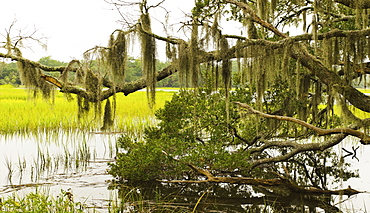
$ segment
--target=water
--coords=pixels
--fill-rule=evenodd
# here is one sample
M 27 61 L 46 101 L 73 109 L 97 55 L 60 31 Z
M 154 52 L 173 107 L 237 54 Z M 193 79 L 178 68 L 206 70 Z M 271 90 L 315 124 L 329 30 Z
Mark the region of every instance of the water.
M 115 191 L 107 189 L 109 183 L 107 181 L 113 179 L 107 172 L 108 167 L 107 163 L 113 161 L 116 151 L 115 141 L 120 134 L 112 134 L 74 133 L 59 133 L 53 135 L 41 134 L 37 135 L 23 136 L 16 135 L 10 136 L 0 136 L 0 178 L 0 197 L 6 197 L 12 195 L 22 196 L 26 193 L 37 191 L 52 195 L 56 195 L 60 194 L 61 190 L 70 191 L 74 196 L 74 201 L 84 203 L 89 207 L 93 207 L 101 212 L 106 211 L 110 201 L 115 199 Z
M 0 136 L 0 197 L 7 197 L 15 194 L 21 197 L 27 193 L 35 191 L 57 196 L 62 190 L 72 192 L 75 202 L 81 202 L 100 212 L 107 212 L 109 203 L 117 200 L 117 190 L 108 190 L 109 182 L 113 178 L 107 172 L 108 167 L 107 163 L 113 161 L 116 154 L 116 140 L 121 134 L 104 134 L 69 132 L 63 132 L 56 134 L 48 134 L 42 133 L 38 135 L 21 136 L 17 135 L 9 136 Z M 349 156 L 344 159 L 352 164 L 351 170 L 359 170 L 360 178 L 354 178 L 328 188 L 335 190 L 350 186 L 357 190 L 370 192 L 370 155 L 370 147 L 360 145 L 356 140 L 348 141 L 335 148 L 338 153 L 346 154 L 342 149 L 352 150 L 352 146 L 360 146 L 357 152 L 358 160 Z M 362 193 L 351 197 L 343 196 L 333 196 L 336 206 L 344 212 L 368 212 L 370 208 L 370 193 Z M 166 194 L 175 193 L 177 189 L 163 187 L 161 190 Z M 216 202 L 226 207 L 230 200 L 221 199 Z M 200 197 L 199 193 L 194 195 L 194 203 Z M 185 206 L 186 200 L 190 200 L 189 196 L 182 201 Z M 246 202 L 245 198 L 240 198 L 241 203 Z M 238 197 L 233 197 L 233 202 L 237 201 Z M 194 189 L 193 192 L 200 192 L 200 189 Z
M 358 145 L 359 147 L 357 154 L 358 160 L 349 156 L 345 158 L 346 162 L 351 163 L 351 169 L 359 171 L 360 178 L 356 178 L 350 179 L 342 184 L 342 188 L 346 188 L 349 186 L 360 191 L 365 191 L 365 193 L 358 194 L 348 198 L 345 196 L 342 197 L 336 196 L 336 203 L 340 203 L 338 206 L 343 210 L 348 210 L 348 212 L 370 212 L 370 168 L 369 170 L 370 164 L 370 146 L 361 145 L 358 141 L 358 139 L 355 139 L 343 144 L 343 146 L 346 150 L 351 151 L 353 145 L 355 149 Z M 341 147 L 336 147 L 339 154 Z M 344 156 L 347 153 L 342 151 Z M 343 204 L 340 199 L 344 200 Z

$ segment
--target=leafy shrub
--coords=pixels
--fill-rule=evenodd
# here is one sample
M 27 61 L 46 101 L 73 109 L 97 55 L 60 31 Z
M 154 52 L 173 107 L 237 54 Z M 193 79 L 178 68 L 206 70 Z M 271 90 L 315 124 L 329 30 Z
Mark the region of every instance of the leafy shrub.
M 156 116 L 160 121 L 159 126 L 147 128 L 145 134 L 144 140 L 138 141 L 129 136 L 122 136 L 118 141 L 119 145 L 124 151 L 117 155 L 117 161 L 111 164 L 110 174 L 120 179 L 135 180 L 172 179 L 185 177 L 189 178 L 192 174 L 186 164 L 189 163 L 204 168 L 225 172 L 247 167 L 246 154 L 243 150 L 245 141 L 236 137 L 236 129 L 241 125 L 246 125 L 246 119 L 242 122 L 236 108 L 231 103 L 229 113 L 226 112 L 226 101 L 223 94 L 205 90 L 187 91 L 184 90 L 173 96 L 172 100 L 166 103 L 165 106 L 156 112 Z M 236 100 L 249 103 L 253 100 L 253 96 L 247 89 L 238 89 L 231 93 L 230 101 Z M 246 136 L 255 134 L 256 128 L 250 128 L 242 133 L 239 133 Z M 249 135 L 248 131 L 252 131 Z
M 270 153 L 264 152 L 251 156 L 247 150 L 251 147 L 257 147 L 263 145 L 263 141 L 251 144 L 263 134 L 264 139 L 293 137 L 307 130 L 297 125 L 292 125 L 287 122 L 277 122 L 239 111 L 231 102 L 236 101 L 243 102 L 255 107 L 260 107 L 262 111 L 274 114 L 282 113 L 292 116 L 296 115 L 301 106 L 298 100 L 294 99 L 292 93 L 285 89 L 283 84 L 276 86 L 274 90 L 267 92 L 262 106 L 256 106 L 256 98 L 253 92 L 247 89 L 237 89 L 230 92 L 230 97 L 227 101 L 223 92 L 215 92 L 205 89 L 200 89 L 193 91 L 184 90 L 174 95 L 171 101 L 166 102 L 165 106 L 156 112 L 156 117 L 160 121 L 157 126 L 146 128 L 144 139 L 140 140 L 133 136 L 125 135 L 118 139 L 118 144 L 123 151 L 117 155 L 116 163 L 111 163 L 109 173 L 120 180 L 147 181 L 158 179 L 197 179 L 197 175 L 186 165 L 191 164 L 208 170 L 217 175 L 239 175 L 258 178 L 276 178 L 276 172 L 282 169 L 281 164 L 273 164 L 269 166 L 248 170 L 250 162 L 273 155 L 285 154 L 288 150 L 275 147 Z M 296 172 L 295 179 L 301 182 L 319 185 L 317 181 L 306 177 L 305 170 L 311 170 L 321 176 L 321 172 L 314 167 L 326 168 L 325 161 L 319 159 L 331 158 L 331 162 L 337 159 L 336 155 L 327 151 L 311 157 L 312 153 L 301 153 L 297 155 L 284 167 Z M 298 168 L 304 165 L 309 165 L 312 161 L 313 168 Z M 293 107 L 287 108 L 287 101 L 294 103 Z M 349 171 L 346 176 L 350 177 L 357 176 Z M 335 170 L 334 172 L 342 175 L 344 171 Z M 322 174 L 336 177 L 336 174 Z

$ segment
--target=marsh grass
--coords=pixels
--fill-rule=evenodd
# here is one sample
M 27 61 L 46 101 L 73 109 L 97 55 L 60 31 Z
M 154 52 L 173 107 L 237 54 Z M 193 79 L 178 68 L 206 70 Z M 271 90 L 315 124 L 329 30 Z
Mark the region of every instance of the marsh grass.
M 33 98 L 33 96 L 29 94 L 29 90 L 21 88 L 12 88 L 8 86 L 0 86 L 0 122 L 0 134 L 11 134 L 18 133 L 27 134 L 31 133 L 38 134 L 41 132 L 47 132 L 47 133 L 64 131 L 99 131 L 102 126 L 102 117 L 97 118 L 92 110 L 84 117 L 78 120 L 78 108 L 76 100 L 68 101 L 61 92 L 55 91 L 55 98 L 51 100 L 45 100 L 40 97 Z M 117 103 L 117 108 L 115 114 L 115 118 L 114 131 L 120 131 L 124 132 L 133 131 L 142 131 L 143 127 L 155 123 L 154 111 L 163 106 L 166 100 L 170 100 L 174 92 L 158 91 L 156 97 L 156 105 L 155 110 L 149 108 L 145 91 L 139 91 L 127 96 L 118 93 L 116 97 Z M 72 95 L 74 100 L 76 97 Z
M 61 190 L 61 192 L 57 197 L 50 196 L 46 193 L 34 192 L 30 193 L 23 197 L 15 195 L 11 196 L 0 201 L 0 212 L 50 212 L 59 213 L 72 212 L 70 213 L 79 212 L 87 212 L 85 206 L 80 202 L 74 202 L 72 196 L 71 192 L 67 191 Z
M 0 137 L 1 144 L 0 148 L 8 150 L 3 156 L 4 161 L 0 168 L 3 174 L 0 174 L 0 178 L 3 177 L 9 185 L 3 186 L 9 188 L 13 188 L 18 185 L 22 185 L 30 183 L 43 183 L 59 177 L 68 177 L 77 174 L 85 174 L 91 164 L 100 159 L 111 160 L 116 154 L 118 149 L 115 142 L 118 134 L 113 135 L 99 134 L 88 134 L 81 132 L 77 133 L 58 134 L 58 140 L 56 140 L 57 135 L 48 134 L 28 135 L 26 139 L 22 136 L 16 137 L 6 142 L 2 141 L 4 137 Z M 26 148 L 20 148 L 23 144 L 27 144 Z

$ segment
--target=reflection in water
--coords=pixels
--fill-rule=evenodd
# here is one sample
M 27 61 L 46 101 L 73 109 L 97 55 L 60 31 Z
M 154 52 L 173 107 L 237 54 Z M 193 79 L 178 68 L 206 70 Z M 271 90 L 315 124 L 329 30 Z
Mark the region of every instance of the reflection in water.
M 111 187 L 119 188 L 119 196 L 123 202 L 120 208 L 120 212 L 157 212 L 170 211 L 179 212 L 189 212 L 195 209 L 198 212 L 306 212 L 304 211 L 313 212 L 319 207 L 327 212 L 336 212 L 341 211 L 336 207 L 330 204 L 330 196 L 322 196 L 316 197 L 299 194 L 291 194 L 287 196 L 266 196 L 254 193 L 252 187 L 240 185 L 226 184 L 161 184 L 157 182 L 146 182 L 148 183 L 116 185 Z

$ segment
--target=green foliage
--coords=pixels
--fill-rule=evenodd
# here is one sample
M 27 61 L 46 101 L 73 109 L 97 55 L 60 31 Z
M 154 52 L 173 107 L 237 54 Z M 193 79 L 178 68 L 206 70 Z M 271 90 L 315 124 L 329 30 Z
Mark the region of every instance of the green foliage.
M 44 57 L 40 58 L 38 62 L 46 66 L 54 67 L 63 66 L 67 66 L 68 64 L 69 63 L 59 61 L 57 60 L 51 59 L 51 56 L 46 56 L 48 57 Z
M 127 70 L 125 80 L 126 82 L 130 82 L 135 81 L 141 78 L 142 78 L 143 74 L 142 69 L 142 61 L 139 59 L 129 58 L 127 62 Z M 157 88 L 158 87 L 179 87 L 180 85 L 178 80 L 177 73 L 174 74 L 156 83 Z M 156 68 L 157 70 L 161 70 L 168 66 L 170 64 L 169 63 L 156 60 Z
M 230 114 L 230 119 L 227 123 L 225 108 L 225 101 L 221 94 L 198 90 L 193 92 L 186 91 L 182 91 L 178 94 L 174 95 L 172 100 L 166 103 L 163 109 L 159 109 L 156 113 L 157 118 L 162 121 L 157 126 L 146 129 L 146 138 L 142 141 L 135 141 L 126 136 L 119 139 L 119 145 L 124 151 L 118 155 L 116 164 L 111 164 L 111 168 L 110 172 L 113 176 L 133 180 L 150 180 L 158 178 L 181 178 L 184 170 L 189 170 L 186 166 L 172 159 L 173 158 L 202 167 L 211 167 L 218 170 L 232 170 L 238 167 L 243 167 L 247 166 L 245 161 L 241 161 L 245 156 L 236 154 L 232 156 L 227 148 L 236 147 L 237 142 L 233 135 L 233 129 L 229 127 L 237 124 L 239 116 L 234 108 Z M 245 96 L 245 99 L 251 99 L 251 97 Z
M 281 155 L 289 152 L 289 148 L 273 147 L 263 152 L 250 154 L 248 148 L 263 146 L 262 142 L 251 142 L 262 135 L 265 141 L 274 138 L 288 138 L 300 135 L 306 131 L 299 126 L 293 125 L 286 122 L 277 122 L 244 113 L 231 105 L 228 119 L 226 111 L 226 100 L 224 92 L 215 92 L 204 88 L 190 91 L 182 90 L 155 113 L 159 121 L 158 126 L 146 128 L 144 140 L 134 136 L 124 135 L 118 141 L 121 151 L 117 156 L 115 163 L 111 163 L 109 173 L 121 181 L 125 180 L 136 181 L 148 181 L 158 179 L 199 179 L 187 165 L 191 164 L 206 169 L 214 174 L 229 174 L 246 176 L 258 178 L 277 178 L 274 174 L 286 168 L 292 172 L 293 180 L 300 184 L 309 185 L 325 188 L 328 179 L 332 177 L 345 180 L 358 175 L 347 170 L 349 164 L 344 164 L 336 154 L 330 151 L 300 153 L 295 156 L 284 165 L 273 163 L 269 166 L 254 168 L 251 172 L 249 168 L 250 162 L 275 155 Z M 288 114 L 292 116 L 297 115 L 302 105 L 295 97 L 293 92 L 289 91 L 284 83 L 280 82 L 271 90 L 266 92 L 264 103 L 261 110 L 275 114 Z M 252 90 L 239 88 L 230 92 L 230 101 L 240 101 L 256 107 L 256 94 Z
M 174 95 L 171 101 L 166 103 L 164 107 L 156 112 L 156 116 L 160 121 L 156 127 L 147 128 L 145 140 L 134 140 L 128 136 L 124 136 L 119 139 L 119 145 L 124 151 L 117 156 L 117 162 L 109 165 L 111 166 L 110 174 L 121 179 L 138 180 L 149 180 L 161 178 L 170 179 L 188 177 L 192 175 L 186 164 L 190 163 L 199 167 L 222 172 L 233 172 L 240 169 L 248 167 L 248 153 L 244 150 L 248 144 L 258 133 L 258 131 L 265 131 L 263 125 L 259 126 L 258 122 L 254 116 L 241 116 L 236 107 L 230 107 L 229 116 L 229 120 L 227 117 L 225 96 L 221 93 L 216 93 L 206 89 L 190 91 L 183 90 L 178 94 Z M 247 89 L 237 89 L 230 93 L 230 101 L 240 101 L 252 104 L 255 97 L 253 93 Z M 241 171 L 240 174 L 247 175 Z M 271 102 L 272 105 L 278 102 Z

